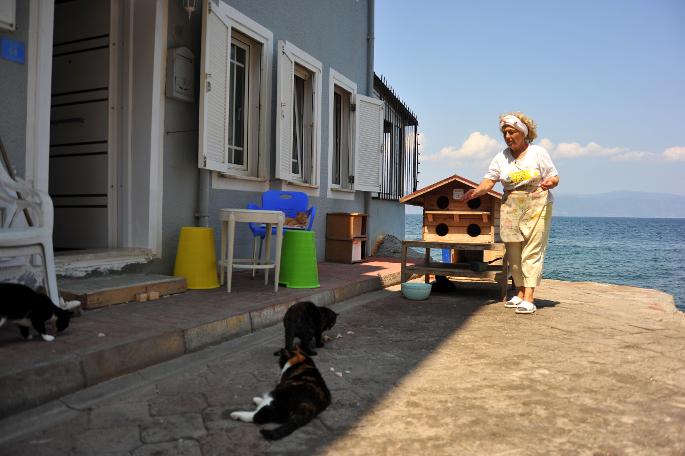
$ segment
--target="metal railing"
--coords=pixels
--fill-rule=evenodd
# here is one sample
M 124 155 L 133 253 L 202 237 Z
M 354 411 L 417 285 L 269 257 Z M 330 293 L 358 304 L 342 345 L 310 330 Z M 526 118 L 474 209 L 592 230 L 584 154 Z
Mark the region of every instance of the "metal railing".
M 374 196 L 379 199 L 397 201 L 402 197 L 417 190 L 418 160 L 418 122 L 415 116 L 388 85 L 384 78 L 374 75 L 374 88 L 380 99 L 384 101 L 384 119 L 383 156 L 381 164 L 381 181 L 380 192 Z

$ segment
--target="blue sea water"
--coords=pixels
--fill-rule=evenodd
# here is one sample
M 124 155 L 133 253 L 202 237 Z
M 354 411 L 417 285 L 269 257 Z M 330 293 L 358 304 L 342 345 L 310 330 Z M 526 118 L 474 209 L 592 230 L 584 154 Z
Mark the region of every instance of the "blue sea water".
M 554 217 L 544 267 L 544 277 L 559 280 L 600 282 L 658 289 L 673 295 L 678 309 L 685 311 L 685 219 L 604 218 L 592 217 Z M 421 239 L 422 218 L 421 214 L 406 214 L 405 219 L 405 239 Z

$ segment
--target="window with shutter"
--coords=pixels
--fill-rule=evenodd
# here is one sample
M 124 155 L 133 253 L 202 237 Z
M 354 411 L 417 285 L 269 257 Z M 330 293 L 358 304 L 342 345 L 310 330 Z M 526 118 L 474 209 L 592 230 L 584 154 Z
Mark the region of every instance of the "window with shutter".
M 329 136 L 329 163 L 330 189 L 353 192 L 355 155 L 357 144 L 356 132 L 357 128 L 356 123 L 357 118 L 355 108 L 356 108 L 357 88 L 356 84 L 335 70 L 330 68 L 329 79 Z M 329 193 L 329 196 L 350 199 L 354 196 L 343 192 Z
M 200 133 L 199 162 L 200 167 L 220 172 L 223 177 L 233 177 L 268 178 L 269 122 L 268 110 L 270 94 L 270 74 L 273 40 L 271 32 L 233 8 L 221 2 L 204 1 L 200 99 Z M 220 187 L 234 188 L 219 182 Z M 246 189 L 242 181 L 237 188 Z
M 277 117 L 276 134 L 277 138 L 276 177 L 290 183 L 318 187 L 320 155 L 320 119 L 322 66 L 320 62 L 290 43 L 279 40 L 278 72 Z
M 210 1 L 204 3 L 202 31 L 201 72 L 200 83 L 200 102 L 199 167 L 224 172 L 228 171 L 228 136 L 229 112 L 228 108 L 230 91 L 229 86 L 230 48 L 231 26 L 228 17 L 216 10 L 216 6 Z
M 358 151 L 355 158 L 355 167 L 354 190 L 380 192 L 380 165 L 382 154 L 384 113 L 382 100 L 360 95 L 357 95 L 358 133 Z

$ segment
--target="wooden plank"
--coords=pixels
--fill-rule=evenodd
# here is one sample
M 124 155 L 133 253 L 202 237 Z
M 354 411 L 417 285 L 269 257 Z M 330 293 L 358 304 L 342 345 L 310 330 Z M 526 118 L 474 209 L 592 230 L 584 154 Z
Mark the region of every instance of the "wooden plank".
M 426 222 L 426 227 L 430 229 L 430 232 L 435 232 L 435 227 L 439 224 L 444 224 L 450 227 L 461 227 L 465 233 L 466 227 L 476 223 L 483 231 L 488 230 L 492 224 L 482 222 L 481 218 L 466 218 L 462 215 L 450 215 L 448 216 L 433 216 L 433 222 Z
M 406 244 L 402 243 L 401 264 L 401 281 L 402 283 L 407 281 L 408 277 L 406 272 L 407 264 L 406 266 L 408 248 Z
M 470 211 L 458 210 L 459 211 L 451 210 L 428 210 L 424 213 L 435 215 L 461 215 L 479 217 L 483 215 L 488 215 L 491 213 L 487 211 L 474 211 L 468 210 Z
M 452 188 L 450 188 L 443 191 L 434 193 L 426 196 L 423 205 L 426 210 L 451 210 L 474 211 L 468 205 L 468 203 L 453 199 Z M 481 205 L 475 210 L 491 212 L 489 211 L 494 205 L 493 200 L 497 199 L 496 197 L 488 195 L 480 197 Z M 448 203 L 447 207 L 441 208 L 438 205 L 438 199 L 443 196 L 448 198 Z
M 113 288 L 92 291 L 81 293 L 77 293 L 66 290 L 60 290 L 60 294 L 67 300 L 71 300 L 75 299 L 81 301 L 81 307 L 85 309 L 92 309 L 136 300 L 136 295 L 143 294 L 157 293 L 161 296 L 185 292 L 187 289 L 186 279 L 179 277 L 173 277 L 162 281 L 141 283 Z
M 408 247 L 427 248 L 425 247 L 436 248 L 447 248 L 463 250 L 504 250 L 504 245 L 496 243 L 495 244 L 487 242 L 485 243 L 468 243 L 460 242 L 438 241 L 410 240 L 406 240 L 402 243 Z
M 469 269 L 462 268 L 436 267 L 417 265 L 412 266 L 407 266 L 406 271 L 407 274 L 415 274 L 428 276 L 431 275 L 440 275 L 454 277 L 458 277 L 479 278 L 499 281 L 500 277 L 502 273 L 501 269 L 496 271 L 475 272 Z
M 446 242 L 467 243 L 471 242 L 476 243 L 491 243 L 492 238 L 489 234 L 473 237 L 467 234 L 448 234 L 444 236 L 440 236 L 436 234 L 428 234 L 424 235 L 424 241 L 437 242 Z

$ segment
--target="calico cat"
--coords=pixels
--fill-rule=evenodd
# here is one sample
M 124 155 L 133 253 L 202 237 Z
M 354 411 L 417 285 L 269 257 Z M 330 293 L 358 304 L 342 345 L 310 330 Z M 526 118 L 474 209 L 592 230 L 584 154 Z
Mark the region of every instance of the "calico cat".
M 45 322 L 49 320 L 56 320 L 56 327 L 58 332 L 64 331 L 69 326 L 69 322 L 73 312 L 55 306 L 49 297 L 44 294 L 37 292 L 25 285 L 13 283 L 0 283 L 0 327 L 8 320 L 14 321 L 19 327 L 23 339 L 31 339 L 30 330 L 31 326 L 45 341 L 53 341 L 55 337 L 46 333 Z
M 331 402 L 331 395 L 321 374 L 310 357 L 297 347 L 292 351 L 284 349 L 280 349 L 279 365 L 281 369 L 281 378 L 275 389 L 261 397 L 254 397 L 253 401 L 258 407 L 253 411 L 235 411 L 230 414 L 231 419 L 260 424 L 272 422 L 282 423 L 279 427 L 272 429 L 260 429 L 260 433 L 268 440 L 277 440 L 289 435 L 297 429 L 305 425 L 325 409 Z
M 295 304 L 286 311 L 283 321 L 285 329 L 285 349 L 290 351 L 293 347 L 293 342 L 295 337 L 299 338 L 300 342 L 300 349 L 312 357 L 317 354 L 310 346 L 311 338 L 315 339 L 316 347 L 323 347 L 322 331 L 330 330 L 335 325 L 338 314 L 332 310 L 326 307 L 319 307 L 309 301 L 303 301 Z M 279 355 L 278 351 L 273 355 Z

